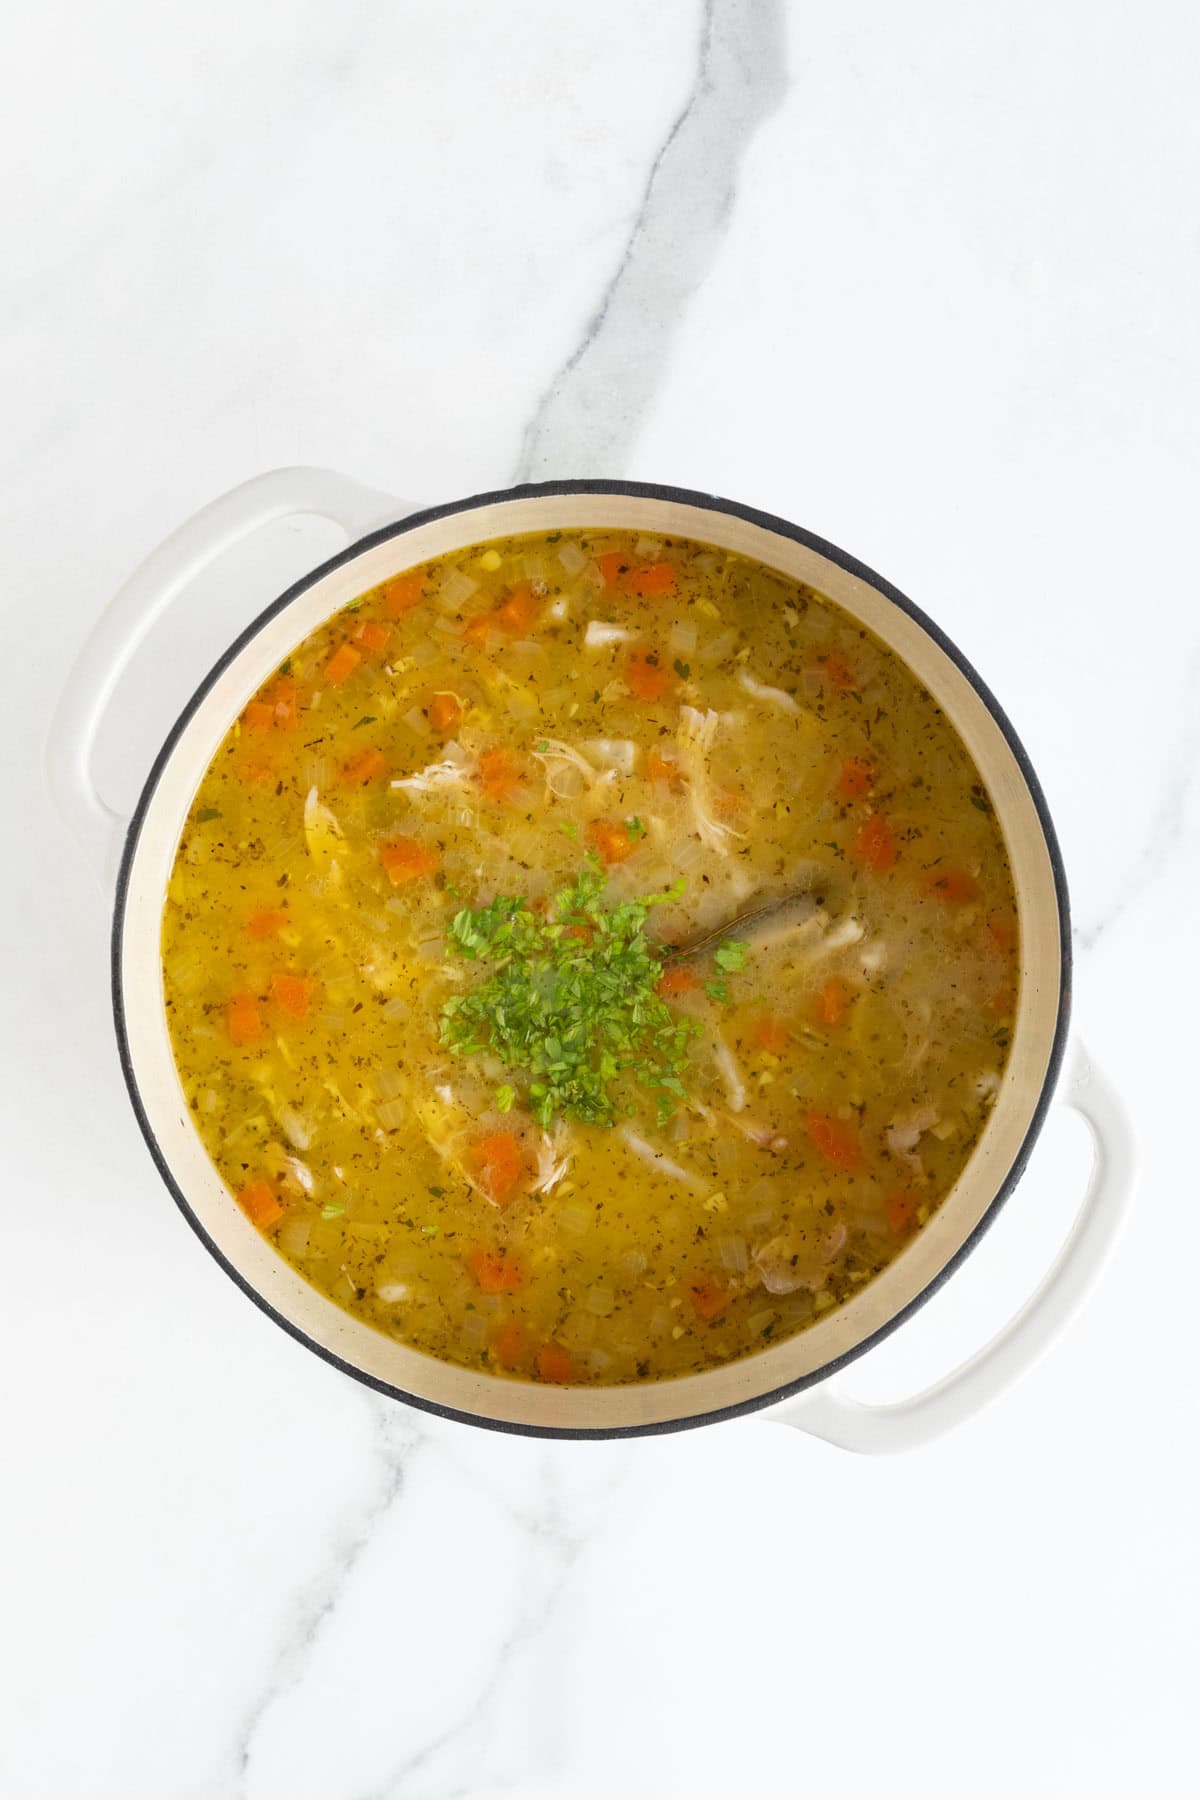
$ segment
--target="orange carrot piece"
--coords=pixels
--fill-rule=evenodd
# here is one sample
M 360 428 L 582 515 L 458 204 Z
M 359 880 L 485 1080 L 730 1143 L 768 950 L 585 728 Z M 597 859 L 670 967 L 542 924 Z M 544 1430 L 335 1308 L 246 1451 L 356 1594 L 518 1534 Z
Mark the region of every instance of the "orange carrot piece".
M 647 702 L 658 701 L 672 684 L 672 675 L 670 670 L 662 665 L 657 652 L 647 647 L 639 647 L 631 651 L 624 664 L 623 676 L 631 691 L 637 699 Z
M 963 903 L 975 897 L 979 892 L 979 884 L 966 870 L 950 869 L 933 873 L 925 884 L 924 891 L 928 896 L 939 899 L 949 904 Z
M 523 1322 L 517 1319 L 510 1319 L 500 1326 L 491 1337 L 490 1344 L 492 1354 L 502 1366 L 511 1369 L 517 1367 L 527 1358 L 529 1332 Z
M 603 863 L 610 866 L 625 861 L 634 850 L 634 843 L 624 825 L 597 819 L 588 825 L 586 835 L 589 842 L 597 850 Z
M 345 764 L 342 770 L 342 780 L 352 785 L 364 785 L 384 772 L 386 765 L 385 759 L 380 749 L 372 747 L 364 750 Z
M 521 782 L 521 772 L 510 750 L 505 745 L 484 750 L 479 757 L 477 776 L 488 799 L 501 803 L 508 801 Z
M 840 977 L 834 976 L 827 980 L 818 993 L 815 1005 L 815 1015 L 818 1023 L 827 1027 L 836 1027 L 842 1023 L 854 995 L 849 983 Z
M 482 1292 L 491 1295 L 517 1292 L 524 1284 L 524 1278 L 519 1266 L 509 1258 L 505 1250 L 491 1252 L 481 1248 L 476 1248 L 468 1253 L 465 1259 L 468 1269 Z
M 517 636 L 528 631 L 536 619 L 538 608 L 530 583 L 524 582 L 514 587 L 504 602 L 491 617 L 509 635 Z
M 299 707 L 297 687 L 294 679 L 289 676 L 280 676 L 272 685 L 265 697 L 273 708 L 273 722 L 277 729 L 295 730 L 299 723 Z
M 610 552 L 595 559 L 606 588 L 616 586 L 622 573 L 632 567 L 632 558 L 628 552 Z
M 240 766 L 240 773 L 243 780 L 260 785 L 277 783 L 278 772 L 274 761 L 268 755 L 255 755 L 246 759 Z
M 812 1112 L 805 1119 L 805 1131 L 813 1145 L 831 1166 L 846 1171 L 854 1171 L 861 1167 L 862 1157 L 858 1135 L 852 1126 L 828 1114 Z
M 835 792 L 839 798 L 849 801 L 865 798 L 869 792 L 874 778 L 873 766 L 862 758 L 848 758 L 842 763 L 835 785 Z
M 260 908 L 248 917 L 245 928 L 248 936 L 256 940 L 263 940 L 274 936 L 288 923 L 288 913 L 284 909 Z
M 263 735 L 269 731 L 274 723 L 275 711 L 273 703 L 266 701 L 253 701 L 246 708 L 242 716 L 242 724 L 247 733 L 254 735 Z
M 464 639 L 476 649 L 485 647 L 494 624 L 495 614 L 489 611 L 476 614 L 466 623 L 463 633 Z
M 308 977 L 285 971 L 277 973 L 272 977 L 270 988 L 272 998 L 285 1011 L 295 1019 L 302 1020 L 307 1016 L 313 992 L 313 983 Z
M 637 598 L 650 598 L 673 594 L 676 590 L 676 573 L 674 565 L 668 561 L 654 564 L 646 564 L 631 570 L 621 578 L 620 584 L 624 591 Z
M 536 1364 L 539 1378 L 544 1381 L 561 1384 L 569 1383 L 574 1377 L 574 1362 L 571 1353 L 564 1347 L 552 1341 L 540 1347 L 537 1353 Z
M 840 655 L 832 654 L 822 659 L 824 674 L 834 691 L 840 694 L 854 691 L 857 685 L 856 678 L 846 662 Z
M 723 1313 L 729 1302 L 729 1295 L 713 1278 L 705 1278 L 690 1284 L 688 1290 L 692 1305 L 701 1319 L 711 1322 Z
M 484 1192 L 496 1206 L 505 1207 L 512 1201 L 525 1171 L 525 1163 L 519 1142 L 511 1132 L 500 1131 L 489 1135 L 471 1147 L 469 1160 Z
M 262 1038 L 264 1029 L 255 998 L 251 992 L 245 990 L 235 993 L 226 1006 L 226 1020 L 230 1039 L 235 1046 L 241 1047 L 258 1041 Z
M 343 642 L 330 658 L 325 667 L 325 678 L 333 685 L 342 685 L 355 670 L 361 661 L 361 652 L 348 642 Z
M 432 695 L 428 709 L 428 715 L 432 728 L 443 735 L 449 734 L 456 728 L 462 718 L 463 710 L 462 703 L 452 691 L 439 691 Z
M 656 991 L 661 998 L 668 999 L 694 990 L 700 986 L 699 977 L 693 969 L 682 963 L 676 963 L 667 967 L 659 978 Z
M 352 634 L 354 644 L 364 652 L 379 656 L 387 649 L 391 634 L 389 628 L 376 622 L 367 620 L 363 622 Z
M 875 814 L 862 825 L 851 845 L 849 852 L 851 859 L 876 873 L 883 873 L 893 869 L 897 859 L 897 845 L 891 826 L 883 815 Z
M 904 1234 L 912 1230 L 917 1221 L 917 1199 L 911 1192 L 899 1191 L 888 1196 L 885 1202 L 885 1216 L 889 1229 L 896 1235 Z
M 785 1051 L 790 1041 L 790 1035 L 781 1023 L 768 1015 L 757 1020 L 754 1027 L 754 1039 L 757 1046 L 761 1049 L 777 1055 Z
M 437 870 L 440 860 L 436 851 L 412 837 L 400 836 L 380 846 L 380 860 L 392 884 L 396 886 L 405 885 L 432 874 Z
M 383 584 L 381 592 L 385 609 L 389 617 L 397 618 L 416 607 L 422 601 L 425 591 L 425 578 L 417 572 L 393 578 Z
M 264 1179 L 260 1178 L 249 1183 L 242 1188 L 237 1197 L 239 1204 L 255 1226 L 263 1229 L 275 1223 L 283 1214 L 285 1209 L 271 1185 Z
M 656 749 L 651 749 L 646 756 L 645 773 L 648 780 L 665 782 L 672 791 L 678 791 L 682 786 L 682 778 L 678 764 L 670 758 L 665 757 Z

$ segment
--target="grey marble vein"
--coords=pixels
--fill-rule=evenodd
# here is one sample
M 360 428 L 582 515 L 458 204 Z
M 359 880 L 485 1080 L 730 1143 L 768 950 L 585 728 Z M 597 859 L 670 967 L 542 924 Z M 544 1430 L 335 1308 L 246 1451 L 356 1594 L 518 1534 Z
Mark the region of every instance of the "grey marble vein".
M 666 365 L 672 337 L 719 250 L 733 203 L 742 159 L 758 128 L 778 105 L 786 88 L 783 0 L 706 0 L 696 78 L 686 102 L 656 155 L 620 261 L 588 323 L 582 339 L 553 378 L 526 429 L 516 475 L 518 481 L 621 473 Z
M 1078 948 L 1089 953 L 1125 916 L 1162 875 L 1193 838 L 1200 837 L 1200 648 L 1192 652 L 1183 688 L 1181 713 L 1171 738 L 1157 802 L 1140 853 L 1128 865 L 1114 895 L 1093 917 L 1081 921 L 1074 932 Z
M 377 1456 L 376 1480 L 340 1536 L 329 1548 L 326 1562 L 297 1601 L 294 1617 L 274 1658 L 268 1679 L 243 1722 L 233 1757 L 232 1781 L 222 1786 L 222 1793 L 247 1793 L 256 1737 L 267 1714 L 280 1697 L 304 1679 L 308 1662 L 323 1628 L 336 1611 L 359 1562 L 371 1543 L 374 1531 L 402 1493 L 413 1456 L 428 1444 L 427 1436 L 416 1415 L 385 1400 L 370 1400 L 374 1416 L 373 1438 Z

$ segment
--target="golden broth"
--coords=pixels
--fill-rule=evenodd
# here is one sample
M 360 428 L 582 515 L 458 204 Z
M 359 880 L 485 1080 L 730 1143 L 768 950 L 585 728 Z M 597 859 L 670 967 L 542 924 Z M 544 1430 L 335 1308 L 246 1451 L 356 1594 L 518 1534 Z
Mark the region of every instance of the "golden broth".
M 691 1373 L 779 1341 L 848 1298 L 901 1251 L 961 1173 L 999 1086 L 1015 1005 L 1017 923 L 1008 861 L 980 776 L 941 711 L 898 658 L 828 601 L 747 559 L 684 540 L 566 531 L 483 544 L 383 583 L 308 638 L 253 700 L 221 745 L 194 798 L 169 887 L 162 931 L 166 997 L 178 1073 L 203 1144 L 253 1220 L 310 1282 L 375 1327 L 443 1360 L 536 1380 L 613 1383 Z M 653 1060 L 600 1082 L 613 1122 L 586 1122 L 514 1042 L 509 992 L 491 1035 L 447 1021 L 448 1001 L 488 1009 L 503 959 L 462 954 L 477 920 L 508 918 L 502 897 L 525 901 L 525 929 L 548 932 L 574 994 L 611 990 L 636 963 L 643 988 L 622 990 L 624 1014 L 673 1054 L 678 1091 L 652 1087 Z M 698 956 L 659 960 L 661 951 L 792 889 L 804 900 Z M 607 882 L 560 938 L 556 896 L 596 870 Z M 609 960 L 622 902 L 656 896 L 624 962 Z M 530 1006 L 561 979 L 530 963 Z M 590 1055 L 591 997 L 578 1030 Z

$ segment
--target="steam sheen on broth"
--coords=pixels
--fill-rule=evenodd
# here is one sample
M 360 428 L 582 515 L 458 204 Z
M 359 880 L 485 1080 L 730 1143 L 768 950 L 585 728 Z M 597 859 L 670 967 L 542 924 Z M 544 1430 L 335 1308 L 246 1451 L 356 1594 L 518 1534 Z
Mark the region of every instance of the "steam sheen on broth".
M 956 732 L 904 664 L 828 600 L 747 559 L 691 541 L 570 531 L 485 543 L 383 582 L 308 638 L 249 703 L 204 774 L 178 847 L 163 923 L 164 990 L 178 1071 L 197 1132 L 245 1211 L 301 1274 L 349 1312 L 435 1358 L 516 1378 L 605 1385 L 692 1373 L 776 1343 L 842 1304 L 905 1249 L 959 1177 L 1000 1085 L 1016 998 L 1016 912 L 1008 863 L 989 797 Z M 799 903 L 688 958 L 667 949 L 793 889 Z

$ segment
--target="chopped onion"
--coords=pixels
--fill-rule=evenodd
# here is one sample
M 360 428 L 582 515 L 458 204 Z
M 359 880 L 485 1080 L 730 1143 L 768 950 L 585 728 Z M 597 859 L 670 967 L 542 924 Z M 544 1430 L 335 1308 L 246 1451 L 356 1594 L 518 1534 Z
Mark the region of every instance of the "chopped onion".
M 622 627 L 606 621 L 590 620 L 587 626 L 583 642 L 584 648 L 590 650 L 602 649 L 632 640 L 634 634 Z
M 713 666 L 727 659 L 736 647 L 738 634 L 730 629 L 699 647 L 696 653 L 700 662 L 707 666 Z
M 741 1235 L 719 1238 L 717 1242 L 718 1257 L 722 1267 L 732 1272 L 743 1273 L 748 1269 L 749 1263 L 746 1241 Z
M 481 1350 L 487 1344 L 488 1324 L 484 1316 L 476 1309 L 464 1313 L 461 1329 L 461 1340 L 468 1349 Z
M 555 1216 L 562 1230 L 573 1236 L 581 1236 L 587 1232 L 593 1221 L 593 1210 L 583 1202 L 571 1201 L 560 1205 Z
M 638 747 L 634 741 L 626 739 L 597 738 L 583 741 L 582 748 L 603 765 L 614 769 L 626 776 L 632 775 L 637 761 Z
M 741 687 L 753 698 L 775 706 L 781 710 L 798 714 L 800 709 L 794 697 L 782 689 L 758 682 L 744 667 L 738 670 L 737 679 Z
M 279 1247 L 285 1254 L 302 1258 L 308 1252 L 311 1227 L 311 1221 L 308 1217 L 296 1215 L 286 1219 L 280 1227 L 278 1238 Z
M 591 1371 L 596 1374 L 601 1374 L 611 1367 L 614 1360 L 610 1354 L 600 1348 L 592 1347 L 588 1353 L 588 1361 Z
M 458 611 L 461 607 L 478 589 L 479 583 L 463 571 L 455 569 L 445 578 L 435 598 L 435 605 L 441 612 L 450 613 Z
M 381 1103 L 376 1109 L 376 1115 L 381 1126 L 386 1130 L 392 1131 L 400 1128 L 405 1122 L 408 1116 L 408 1109 L 401 1099 L 397 1098 Z
M 587 1310 L 598 1317 L 605 1317 L 612 1312 L 615 1305 L 615 1294 L 612 1288 L 596 1285 L 589 1289 L 585 1297 L 585 1305 Z
M 641 536 L 636 540 L 634 548 L 637 556 L 648 559 L 661 557 L 664 546 L 662 540 L 645 536 Z
M 427 667 L 437 660 L 441 653 L 438 647 L 426 638 L 421 638 L 407 650 L 408 659 L 414 667 L 420 668 Z
M 406 998 L 396 997 L 387 1001 L 381 1010 L 384 1017 L 393 1021 L 411 1018 L 412 1010 L 411 1002 Z
M 648 1256 L 640 1250 L 632 1250 L 623 1254 L 620 1259 L 621 1266 L 626 1273 L 634 1278 L 643 1274 L 648 1266 Z
M 695 652 L 698 641 L 698 629 L 694 621 L 687 619 L 678 619 L 672 627 L 668 642 L 671 654 L 677 656 L 686 656 Z
M 420 707 L 413 707 L 401 716 L 401 722 L 407 726 L 413 733 L 419 736 L 428 736 L 430 731 L 429 723 L 425 713 Z
M 281 1127 L 291 1144 L 300 1151 L 306 1150 L 311 1145 L 313 1133 L 311 1126 L 301 1115 L 290 1108 L 280 1107 L 277 1116 Z
M 399 1070 L 385 1063 L 375 1070 L 373 1080 L 376 1094 L 381 1101 L 395 1098 L 403 1091 L 404 1079 Z
M 409 1298 L 411 1290 L 408 1283 L 395 1279 L 386 1279 L 376 1284 L 376 1292 L 377 1298 L 386 1304 L 391 1305 L 399 1304 Z
M 569 576 L 579 575 L 586 566 L 588 558 L 579 545 L 571 542 L 562 545 L 558 551 L 558 561 Z

